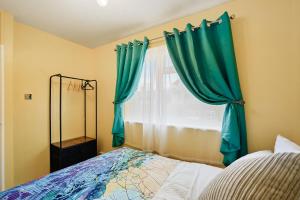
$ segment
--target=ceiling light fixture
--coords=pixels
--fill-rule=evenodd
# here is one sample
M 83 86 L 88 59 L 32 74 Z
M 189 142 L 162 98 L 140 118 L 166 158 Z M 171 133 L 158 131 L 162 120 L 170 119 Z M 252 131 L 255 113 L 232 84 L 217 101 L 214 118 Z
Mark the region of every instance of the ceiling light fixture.
M 108 2 L 108 0 L 96 0 L 99 6 L 103 7 L 107 6 Z

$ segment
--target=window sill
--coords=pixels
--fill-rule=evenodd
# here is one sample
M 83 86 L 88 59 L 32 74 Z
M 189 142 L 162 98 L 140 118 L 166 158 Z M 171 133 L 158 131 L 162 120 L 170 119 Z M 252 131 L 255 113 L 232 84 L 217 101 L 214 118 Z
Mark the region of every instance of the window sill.
M 205 132 L 217 132 L 221 133 L 221 130 L 216 128 L 217 129 L 211 128 L 196 127 L 190 126 L 181 125 L 171 124 L 166 124 L 163 126 L 165 126 L 169 128 L 184 129 L 188 129 L 197 130 Z M 138 121 L 124 121 L 124 123 L 131 124 L 137 124 L 142 126 L 145 123 Z M 154 124 L 152 125 L 157 125 L 155 124 Z

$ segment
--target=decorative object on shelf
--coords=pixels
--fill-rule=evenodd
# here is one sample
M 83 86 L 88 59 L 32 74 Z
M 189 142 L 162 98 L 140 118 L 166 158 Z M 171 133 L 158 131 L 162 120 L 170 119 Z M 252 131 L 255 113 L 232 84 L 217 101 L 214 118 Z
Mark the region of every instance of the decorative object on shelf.
M 90 80 L 60 75 L 62 74 L 55 74 L 50 77 L 49 111 L 50 143 L 50 171 L 53 172 L 96 156 L 97 156 L 97 80 Z M 76 91 L 83 90 L 84 100 L 84 120 L 84 131 L 83 136 L 73 138 L 67 140 L 63 140 L 62 133 L 63 135 L 62 122 L 63 115 L 62 110 L 62 101 L 63 79 L 71 79 L 67 86 L 67 92 L 71 88 Z M 58 77 L 59 81 L 59 141 L 54 142 L 52 139 L 53 130 L 52 129 L 52 95 L 53 79 Z M 91 91 L 95 91 L 95 138 L 87 137 L 87 90 Z M 81 84 L 76 85 L 76 83 L 71 81 L 81 81 Z

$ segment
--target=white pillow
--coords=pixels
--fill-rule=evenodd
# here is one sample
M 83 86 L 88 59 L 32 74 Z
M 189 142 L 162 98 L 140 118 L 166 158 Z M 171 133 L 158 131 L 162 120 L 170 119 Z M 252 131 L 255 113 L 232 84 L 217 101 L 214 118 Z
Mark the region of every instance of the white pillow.
M 247 199 L 264 200 L 268 199 L 277 200 L 299 200 L 300 194 L 300 175 L 299 171 L 300 161 L 300 153 L 277 153 L 271 155 L 237 161 L 227 167 L 212 180 L 209 183 L 201 193 L 198 200 L 242 200 Z
M 270 150 L 262 150 L 260 151 L 255 152 L 251 153 L 250 153 L 242 157 L 235 161 L 235 162 L 238 161 L 246 159 L 256 158 L 266 156 L 272 155 L 274 153 Z
M 287 152 L 300 153 L 300 146 L 286 138 L 280 135 L 278 135 L 276 139 L 274 150 L 274 153 L 282 153 Z

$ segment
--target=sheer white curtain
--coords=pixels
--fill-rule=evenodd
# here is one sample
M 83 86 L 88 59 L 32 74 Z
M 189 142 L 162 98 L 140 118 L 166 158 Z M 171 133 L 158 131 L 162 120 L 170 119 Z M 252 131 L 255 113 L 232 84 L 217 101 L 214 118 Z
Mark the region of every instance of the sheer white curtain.
M 196 99 L 185 87 L 181 82 L 175 70 L 167 50 L 166 45 L 148 49 L 145 60 L 144 69 L 137 92 L 125 105 L 125 120 L 126 144 L 135 147 L 148 151 L 157 152 L 163 155 L 176 157 L 180 159 L 205 162 L 216 164 L 221 163 L 222 157 L 219 151 L 221 124 L 224 110 L 224 106 L 214 106 L 203 103 Z

